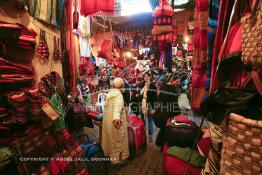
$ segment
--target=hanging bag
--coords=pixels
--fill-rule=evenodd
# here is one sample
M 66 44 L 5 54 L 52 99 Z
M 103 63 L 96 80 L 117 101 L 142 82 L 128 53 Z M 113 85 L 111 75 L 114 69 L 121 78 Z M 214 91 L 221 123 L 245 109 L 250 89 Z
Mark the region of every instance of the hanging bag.
M 78 6 L 77 1 L 79 0 L 74 0 L 74 5 L 73 20 L 73 29 L 77 29 L 78 28 L 79 16 L 78 10 Z
M 262 20 L 262 4 L 260 0 L 254 0 L 252 10 L 250 14 L 243 17 L 242 16 L 241 22 L 242 20 L 243 27 L 242 34 L 243 32 L 242 39 L 242 45 L 243 43 L 242 50 L 242 60 L 244 64 L 246 64 L 254 66 L 261 66 L 262 64 L 262 43 L 261 45 L 262 39 L 262 34 L 261 36 L 262 28 L 262 24 L 261 26 Z
M 107 59 L 109 60 L 111 57 L 112 53 L 113 43 L 111 38 L 107 38 L 109 39 L 103 39 L 100 50 L 98 56 L 98 57 L 102 58 Z M 109 20 L 110 22 L 110 35 L 112 32 L 112 28 L 111 19 Z M 105 36 L 105 26 L 106 28 L 105 23 L 105 18 L 104 21 L 104 38 Z
M 63 112 L 63 108 L 64 106 L 61 98 L 57 92 L 55 92 L 51 97 L 49 101 L 45 104 L 43 105 L 42 110 L 45 112 L 49 119 L 53 120 L 53 121 L 57 119 L 61 116 Z

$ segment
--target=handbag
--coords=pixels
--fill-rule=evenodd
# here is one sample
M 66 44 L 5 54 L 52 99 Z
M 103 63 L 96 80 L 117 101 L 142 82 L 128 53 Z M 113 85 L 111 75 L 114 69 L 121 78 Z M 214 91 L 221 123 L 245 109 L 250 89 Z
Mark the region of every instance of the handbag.
M 105 59 L 109 59 L 113 56 L 112 55 L 113 42 L 111 38 L 107 38 L 109 39 L 103 39 L 100 50 L 97 57 L 103 58 Z M 110 33 L 112 33 L 112 27 L 111 20 L 109 20 L 110 22 Z M 104 20 L 104 27 L 105 25 L 105 18 Z M 105 27 L 104 29 L 104 36 L 105 34 Z
M 254 66 L 261 66 L 262 64 L 262 44 L 261 46 L 262 36 L 261 34 L 262 30 L 262 24 L 261 26 L 262 18 L 262 4 L 260 0 L 254 0 L 253 5 L 251 12 L 251 14 L 244 16 L 241 20 L 243 25 L 242 34 L 243 32 L 242 39 L 243 37 L 242 42 L 243 43 L 242 50 L 242 60 L 244 64 L 246 64 Z
M 59 118 L 60 116 L 60 115 L 53 107 L 50 103 L 47 103 L 42 106 L 42 110 L 46 113 L 47 117 L 53 121 Z
M 42 109 L 47 115 L 49 119 L 54 120 L 58 119 L 62 114 L 63 113 L 64 105 L 61 98 L 57 92 L 56 93 L 56 89 L 55 92 L 51 97 L 49 101 L 43 105 Z
M 82 140 L 84 136 L 85 137 L 84 141 L 82 141 L 81 145 L 80 145 L 83 151 L 83 158 L 87 158 L 92 160 L 92 158 L 105 158 L 104 155 L 103 151 L 99 143 L 98 145 L 96 142 L 90 141 L 88 135 L 84 134 L 85 133 L 81 133 L 76 136 L 76 140 L 77 139 L 79 143 L 81 138 Z M 95 172 L 97 173 L 98 171 L 104 174 L 108 174 L 108 161 L 97 161 L 99 162 L 86 161 L 85 164 L 86 169 L 87 169 L 90 174 L 95 174 Z
M 78 7 L 77 0 L 74 0 L 74 5 L 73 20 L 73 29 L 77 29 L 78 28 L 79 18 Z
M 110 55 L 112 51 L 112 40 L 110 39 L 104 39 L 102 42 L 101 47 L 99 52 L 98 57 L 106 59 L 110 59 L 111 56 Z

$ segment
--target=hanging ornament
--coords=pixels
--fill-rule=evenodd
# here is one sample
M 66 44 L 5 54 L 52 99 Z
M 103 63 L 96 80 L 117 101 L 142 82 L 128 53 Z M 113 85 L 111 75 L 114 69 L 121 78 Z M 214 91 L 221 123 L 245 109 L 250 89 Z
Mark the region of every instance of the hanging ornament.
M 45 32 L 45 30 L 44 32 L 41 28 L 40 30 L 40 34 L 39 43 L 37 50 L 37 53 L 38 57 L 43 58 L 47 58 L 48 60 L 49 56 L 49 51 L 48 46 L 46 41 Z
M 61 60 L 60 44 L 60 42 L 59 38 L 57 39 L 54 35 L 54 48 L 53 57 L 54 61 L 57 61 Z

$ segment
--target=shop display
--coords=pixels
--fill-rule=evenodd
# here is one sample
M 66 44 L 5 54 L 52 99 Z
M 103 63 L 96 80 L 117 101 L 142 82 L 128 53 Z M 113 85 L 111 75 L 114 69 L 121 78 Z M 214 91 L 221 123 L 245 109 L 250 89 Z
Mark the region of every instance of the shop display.
M 138 0 L 23 0 L 0 2 L 0 67 L 0 174 L 51 175 L 141 174 L 191 175 L 210 174 L 261 174 L 261 148 L 262 81 L 260 30 L 262 3 L 258 0 L 206 0 L 196 1 Z M 123 16 L 127 11 L 140 10 L 148 8 L 145 13 Z M 141 163 L 143 156 L 150 157 Z M 130 8 L 123 8 L 125 4 L 130 4 Z M 131 8 L 137 3 L 139 8 Z

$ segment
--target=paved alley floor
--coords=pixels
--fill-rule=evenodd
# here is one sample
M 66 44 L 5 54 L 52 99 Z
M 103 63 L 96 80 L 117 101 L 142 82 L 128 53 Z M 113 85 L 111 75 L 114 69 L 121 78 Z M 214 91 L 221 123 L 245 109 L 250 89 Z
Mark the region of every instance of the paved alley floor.
M 109 175 L 163 175 L 163 168 L 162 170 L 163 164 L 163 160 L 161 151 L 159 147 L 158 147 L 154 144 L 159 130 L 158 128 L 154 127 L 154 133 L 153 137 L 154 141 L 153 143 L 147 143 L 147 147 L 145 151 L 135 157 L 134 159 L 130 160 L 125 164 L 118 167 L 114 167 L 110 166 L 109 171 Z M 89 135 L 90 139 L 99 142 L 99 138 L 98 140 L 99 134 L 99 128 L 95 126 L 93 129 L 89 128 L 85 128 L 85 132 Z M 100 175 L 100 173 L 99 173 L 95 175 Z
M 128 161 L 127 164 L 120 166 L 122 167 L 116 168 L 110 168 L 109 175 L 162 175 L 163 173 L 162 168 L 163 164 L 162 160 L 163 161 L 162 155 L 159 148 L 153 144 L 149 144 L 148 143 L 147 148 L 144 152 L 137 156 L 132 160 Z

